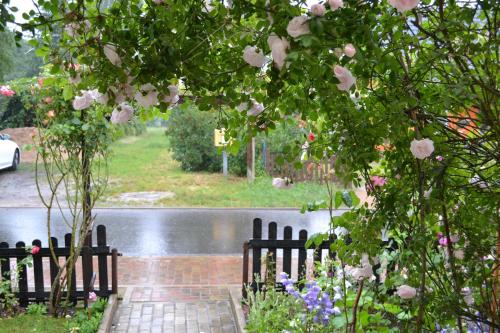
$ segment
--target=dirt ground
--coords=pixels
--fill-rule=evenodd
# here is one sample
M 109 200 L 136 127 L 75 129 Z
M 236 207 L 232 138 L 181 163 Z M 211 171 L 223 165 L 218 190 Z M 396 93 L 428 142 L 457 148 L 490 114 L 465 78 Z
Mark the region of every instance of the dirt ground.
M 33 135 L 37 133 L 36 128 L 34 127 L 26 127 L 22 128 L 8 128 L 0 131 L 1 134 L 8 134 L 11 136 L 11 140 L 17 143 L 21 150 L 21 163 L 25 162 L 28 163 L 34 163 L 36 160 L 36 151 L 34 147 Z M 31 144 L 31 149 L 27 151 L 27 149 Z

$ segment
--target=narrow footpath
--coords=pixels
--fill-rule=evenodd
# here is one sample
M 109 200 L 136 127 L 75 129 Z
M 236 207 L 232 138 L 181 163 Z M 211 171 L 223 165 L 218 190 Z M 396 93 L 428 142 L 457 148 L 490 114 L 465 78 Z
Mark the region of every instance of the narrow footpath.
M 231 306 L 229 288 L 240 286 L 242 258 L 235 256 L 177 256 L 173 257 L 120 257 L 119 262 L 120 295 L 122 299 L 114 318 L 112 332 L 121 333 L 136 333 L 140 332 L 159 333 L 237 333 L 236 320 Z

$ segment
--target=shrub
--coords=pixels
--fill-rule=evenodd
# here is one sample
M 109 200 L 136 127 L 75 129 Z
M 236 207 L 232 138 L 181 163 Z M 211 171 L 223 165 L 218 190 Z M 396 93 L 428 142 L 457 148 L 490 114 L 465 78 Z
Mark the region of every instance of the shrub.
M 33 303 L 34 304 L 29 304 L 27 308 L 26 309 L 26 313 L 30 315 L 43 315 L 47 314 L 47 307 L 45 304 L 41 304 Z
M 16 93 L 14 96 L 7 98 L 0 96 L 0 130 L 6 128 L 29 127 L 34 126 L 35 112 L 35 103 L 33 95 L 31 93 L 31 88 L 35 81 L 34 79 L 17 79 L 19 80 L 12 81 L 8 83 Z
M 181 169 L 188 171 L 197 171 L 220 172 L 222 168 L 222 156 L 218 154 L 217 149 L 214 145 L 214 131 L 217 127 L 217 121 L 216 114 L 208 111 L 201 111 L 190 105 L 184 105 L 175 109 L 170 116 L 167 126 L 166 134 L 169 138 L 170 142 L 170 148 L 173 153 L 173 158 L 181 163 Z M 230 172 L 236 175 L 241 176 L 246 174 L 246 150 L 243 146 L 239 151 L 237 155 L 229 155 L 228 160 Z

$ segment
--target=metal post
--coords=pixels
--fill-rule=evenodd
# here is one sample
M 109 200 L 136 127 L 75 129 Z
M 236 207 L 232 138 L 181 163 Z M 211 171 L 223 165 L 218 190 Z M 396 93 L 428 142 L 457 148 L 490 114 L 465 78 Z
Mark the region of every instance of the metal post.
M 252 183 L 255 179 L 255 138 L 252 137 L 247 146 L 247 180 Z
M 228 158 L 227 153 L 225 149 L 225 147 L 222 152 L 223 162 L 223 173 L 224 177 L 227 177 L 228 175 Z

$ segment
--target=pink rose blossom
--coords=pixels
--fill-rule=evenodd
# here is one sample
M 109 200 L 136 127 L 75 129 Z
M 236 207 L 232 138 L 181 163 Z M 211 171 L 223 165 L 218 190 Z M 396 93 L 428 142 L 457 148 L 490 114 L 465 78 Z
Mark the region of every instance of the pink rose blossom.
M 76 96 L 72 104 L 74 109 L 77 110 L 82 110 L 87 108 L 90 107 L 93 101 L 92 95 L 87 91 L 83 91 L 81 96 Z
M 246 46 L 243 52 L 243 59 L 250 65 L 254 67 L 262 67 L 266 63 L 267 59 L 261 51 L 257 51 L 257 48 L 254 46 Z
M 402 298 L 405 299 L 410 299 L 415 297 L 416 295 L 416 289 L 410 286 L 406 285 L 401 285 L 397 290 L 397 295 Z
M 334 74 L 336 77 L 340 82 L 337 86 L 339 90 L 343 91 L 347 91 L 355 84 L 356 80 L 356 79 L 348 69 L 344 67 L 336 65 L 334 68 Z
M 314 133 L 310 132 L 307 137 L 309 141 L 313 142 L 315 140 L 315 136 Z
M 96 296 L 95 292 L 89 292 L 88 299 L 89 301 L 94 302 L 97 300 L 97 294 Z
M 113 110 L 110 121 L 114 124 L 122 124 L 128 122 L 132 117 L 134 113 L 134 109 L 129 105 L 126 103 L 121 103 L 118 107 Z
M 372 183 L 374 187 L 381 187 L 385 185 L 387 181 L 385 177 L 381 177 L 376 175 L 371 177 Z
M 274 34 L 271 34 L 268 38 L 267 42 L 271 51 L 272 57 L 276 67 L 281 70 L 285 63 L 285 59 L 287 55 L 286 50 L 290 48 L 290 45 L 287 39 L 283 37 L 281 38 Z
M 324 5 L 319 3 L 311 6 L 311 11 L 312 15 L 319 17 L 321 17 L 325 15 L 326 9 Z
M 345 55 L 351 58 L 356 54 L 356 49 L 353 45 L 349 43 L 344 46 L 344 50 Z
M 395 8 L 401 13 L 403 13 L 414 8 L 419 4 L 420 0 L 388 0 L 388 3 Z
M 35 245 L 35 247 L 34 245 L 31 251 L 31 254 L 34 255 L 38 254 L 40 251 L 40 247 Z
M 433 153 L 434 149 L 434 145 L 433 141 L 427 138 L 419 140 L 414 139 L 412 140 L 410 148 L 412 155 L 418 159 L 424 159 L 428 157 Z
M 110 44 L 106 44 L 105 46 L 104 44 L 103 50 L 106 57 L 113 65 L 120 67 L 122 62 L 122 61 L 116 50 L 116 48 L 115 46 Z
M 308 17 L 304 15 L 302 16 L 298 16 L 293 18 L 289 23 L 287 27 L 287 31 L 290 36 L 294 38 L 296 38 L 310 33 L 310 31 L 308 21 Z
M 11 87 L 7 86 L 0 86 L 0 95 L 4 96 L 9 97 L 13 96 L 15 93 L 15 91 L 9 88 Z
M 328 2 L 330 7 L 332 11 L 334 11 L 340 8 L 343 8 L 344 6 L 343 0 L 329 0 Z
M 443 161 L 444 157 L 443 159 L 443 156 L 439 155 L 435 157 L 437 161 Z
M 47 113 L 47 117 L 50 118 L 54 118 L 55 116 L 56 115 L 54 110 L 49 110 Z

